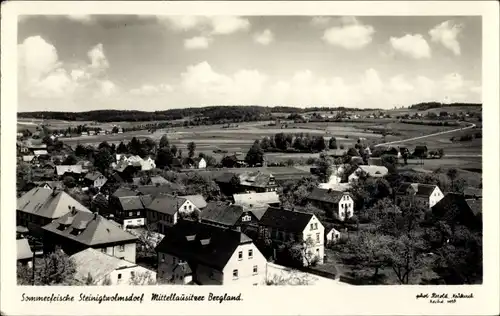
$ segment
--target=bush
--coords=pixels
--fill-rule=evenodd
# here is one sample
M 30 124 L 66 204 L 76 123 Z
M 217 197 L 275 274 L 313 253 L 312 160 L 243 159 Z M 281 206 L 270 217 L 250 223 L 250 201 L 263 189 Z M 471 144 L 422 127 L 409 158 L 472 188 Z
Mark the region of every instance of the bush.
M 340 149 L 345 149 L 345 147 L 342 143 L 340 146 Z

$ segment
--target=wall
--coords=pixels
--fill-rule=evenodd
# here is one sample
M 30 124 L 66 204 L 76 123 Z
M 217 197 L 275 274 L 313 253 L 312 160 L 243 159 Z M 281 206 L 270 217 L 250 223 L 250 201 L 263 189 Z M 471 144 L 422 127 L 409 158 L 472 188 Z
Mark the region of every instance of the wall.
M 100 176 L 94 181 L 94 186 L 98 188 L 102 187 L 107 181 L 106 177 Z
M 138 218 L 134 219 L 124 219 L 123 222 L 123 229 L 125 230 L 127 226 L 131 225 L 132 226 L 141 226 L 145 225 L 146 220 L 143 218 Z
M 239 245 L 224 268 L 223 271 L 223 285 L 260 285 L 264 283 L 266 278 L 266 270 L 267 260 L 253 243 L 249 243 L 247 244 Z M 233 270 L 238 269 L 238 279 L 233 278 Z M 240 250 L 244 256 L 240 261 L 239 254 Z M 252 258 L 249 258 L 249 249 L 253 252 Z M 253 271 L 254 266 L 257 266 L 257 272 L 255 275 Z
M 224 276 L 222 272 L 215 269 L 211 267 L 209 267 L 205 265 L 199 264 L 194 272 L 194 280 L 203 285 L 223 285 L 224 283 Z
M 442 192 L 439 188 L 440 187 L 436 187 L 432 193 L 429 199 L 429 207 L 431 208 L 442 199 L 443 199 L 444 196 Z
M 354 212 L 354 202 L 352 198 L 348 195 L 343 195 L 341 199 L 338 204 L 338 213 L 339 219 L 343 221 L 344 220 L 349 218 L 353 216 Z
M 196 211 L 196 206 L 188 200 L 186 200 L 179 208 L 179 212 L 185 214 L 192 213 L 195 209 Z
M 130 283 L 132 276 L 132 272 L 138 275 L 143 275 L 147 273 L 151 275 L 151 279 L 156 282 L 156 272 L 153 271 L 140 266 L 134 266 L 132 267 L 122 268 L 115 270 L 108 275 L 112 285 L 120 285 L 124 286 L 131 285 Z M 102 279 L 99 283 L 101 286 L 106 279 Z M 145 280 L 143 285 L 147 285 L 147 280 Z
M 134 263 L 135 263 L 136 259 L 136 243 L 129 243 L 124 245 L 123 251 L 119 245 L 103 247 L 93 247 L 94 249 L 102 251 L 103 248 L 105 250 L 103 251 L 109 255 Z
M 306 241 L 311 237 L 313 244 L 309 246 L 309 250 L 312 254 L 312 256 L 318 256 L 319 262 L 321 264 L 323 263 L 324 255 L 324 227 L 321 223 L 317 218 L 314 214 L 313 216 L 308 224 L 305 228 L 303 232 L 303 240 Z M 307 260 L 305 260 L 304 264 L 307 264 Z M 315 227 L 317 223 L 317 229 Z M 319 233 L 319 238 L 317 237 Z

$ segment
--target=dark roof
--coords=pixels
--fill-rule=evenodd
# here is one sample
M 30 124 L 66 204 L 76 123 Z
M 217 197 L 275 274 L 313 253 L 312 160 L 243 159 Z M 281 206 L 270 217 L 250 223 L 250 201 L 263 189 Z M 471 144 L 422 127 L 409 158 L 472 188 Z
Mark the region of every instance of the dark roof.
M 123 178 L 117 173 L 116 172 L 112 174 L 112 178 L 113 178 L 115 182 L 121 183 L 125 182 Z
M 117 197 L 118 198 L 123 197 L 136 196 L 137 194 L 138 193 L 134 191 L 127 188 L 121 187 L 120 186 L 112 195 L 113 197 Z
M 92 180 L 90 181 L 94 181 L 101 176 L 104 176 L 98 171 L 92 171 L 94 172 L 90 172 L 86 174 L 85 179 Z
M 476 197 L 482 197 L 482 189 L 478 188 L 468 187 L 464 189 L 464 194 L 465 196 Z
M 330 189 L 316 188 L 315 187 L 308 197 L 309 200 L 319 201 L 329 203 L 339 203 L 341 199 L 344 195 L 349 195 L 349 193 Z
M 231 226 L 235 225 L 238 220 L 242 215 L 245 212 L 242 206 L 238 205 L 234 205 L 226 203 L 216 202 L 210 202 L 205 209 L 204 208 L 200 215 L 200 220 L 220 224 L 227 226 Z
M 475 225 L 474 221 L 482 205 L 481 200 L 473 202 L 470 200 L 466 200 L 462 194 L 456 193 L 447 193 L 441 200 L 432 207 L 433 214 L 441 218 L 445 218 L 449 221 L 458 221 L 465 225 Z
M 119 202 L 122 209 L 122 210 L 126 211 L 133 210 L 139 210 L 147 208 L 152 201 L 152 200 L 151 196 L 147 195 L 143 195 L 139 196 L 133 196 L 119 197 Z
M 200 263 L 216 269 L 221 272 L 236 250 L 239 245 L 243 244 L 252 243 L 251 239 L 243 233 L 236 231 L 192 221 L 180 221 L 171 228 L 156 248 L 156 252 L 168 253 L 188 262 L 191 265 Z M 209 240 L 208 244 L 202 245 L 201 240 Z M 194 236 L 194 240 L 188 240 L 187 236 Z
M 477 215 L 480 213 L 482 213 L 482 199 L 467 199 L 466 202 L 474 214 Z
M 150 177 L 150 180 L 151 184 L 155 185 L 160 184 L 158 185 L 169 184 L 169 180 L 168 182 L 164 177 L 160 176 L 152 176 L 154 177 Z
M 161 195 L 172 194 L 176 192 L 176 187 L 175 189 L 176 184 L 172 185 L 168 184 L 166 185 L 162 185 L 158 186 L 152 185 L 148 185 L 138 186 L 136 190 L 141 194 L 146 195 L 150 195 L 154 198 L 155 198 Z
M 74 199 L 64 191 L 56 191 L 40 187 L 35 187 L 17 199 L 17 210 L 23 212 L 40 216 L 45 218 L 54 219 L 61 217 L 70 211 L 72 207 L 90 214 L 90 211 L 84 206 Z
M 260 171 L 246 172 L 239 175 L 240 183 L 240 185 L 247 186 L 255 187 L 264 188 L 268 187 L 271 179 L 275 177 L 272 174 L 268 173 L 264 173 L 259 170 Z
M 407 190 L 411 187 L 415 193 L 416 196 L 429 197 L 430 197 L 433 192 L 437 186 L 438 185 L 434 185 L 415 183 L 403 182 L 398 189 L 396 193 L 396 194 L 401 195 L 406 195 L 408 191 Z
M 295 211 L 284 209 L 279 208 L 269 207 L 264 214 L 260 220 L 259 225 L 267 226 L 285 230 L 291 232 L 302 232 L 311 219 L 315 215 L 308 213 Z
M 149 204 L 147 208 L 151 210 L 166 214 L 173 215 L 177 212 L 179 208 L 186 200 L 186 199 L 180 197 L 176 197 L 171 195 L 162 195 L 157 197 Z
M 224 173 L 219 175 L 213 180 L 216 182 L 222 183 L 226 183 L 229 184 L 234 175 L 236 175 L 235 173 L 227 172 Z
M 131 241 L 132 242 L 137 239 L 135 236 L 127 232 L 116 226 L 108 220 L 96 213 L 76 211 L 77 212 L 71 212 L 43 227 L 44 230 L 52 233 L 78 242 L 88 246 L 93 246 L 102 244 Z M 76 235 L 72 233 L 75 230 L 80 230 L 80 233 Z M 60 231 L 60 225 L 65 225 L 64 229 Z
M 428 151 L 427 146 L 423 145 L 418 145 L 415 147 L 415 151 L 427 151 L 427 149 Z

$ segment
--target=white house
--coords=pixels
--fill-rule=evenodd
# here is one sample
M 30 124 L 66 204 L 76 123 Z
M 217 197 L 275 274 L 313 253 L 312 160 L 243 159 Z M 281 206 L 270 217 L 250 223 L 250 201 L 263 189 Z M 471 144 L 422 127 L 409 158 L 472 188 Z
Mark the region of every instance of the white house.
M 387 168 L 383 166 L 369 165 L 360 165 L 352 174 L 348 176 L 348 181 L 352 183 L 353 182 L 358 180 L 359 178 L 360 173 L 365 173 L 367 176 L 372 177 L 379 178 L 383 177 L 388 174 L 388 170 Z
M 401 202 L 404 196 L 412 197 L 416 200 L 420 201 L 427 207 L 431 208 L 442 199 L 443 199 L 444 195 L 443 193 L 437 185 L 433 185 L 416 183 L 403 182 L 400 186 L 396 192 L 398 202 Z
M 192 283 L 202 285 L 257 285 L 265 283 L 267 261 L 250 238 L 241 232 L 192 221 L 180 221 L 170 229 L 156 249 L 158 256 L 158 280 L 163 283 L 180 284 Z
M 307 199 L 313 204 L 317 207 L 324 210 L 327 214 L 342 221 L 346 220 L 354 215 L 354 201 L 352 197 L 349 192 L 339 191 L 330 189 L 318 188 L 313 189 Z
M 107 254 L 101 251 L 90 248 L 89 248 L 74 254 L 70 257 L 75 264 L 76 268 L 75 279 L 83 285 L 147 285 L 156 282 L 156 272 L 143 267 L 136 264 Z
M 303 252 L 304 265 L 308 265 L 315 257 L 319 264 L 322 264 L 324 260 L 324 227 L 319 220 L 314 214 L 283 209 L 281 208 L 269 207 L 259 221 L 259 235 L 263 238 L 269 238 L 275 241 L 281 241 L 283 242 L 292 241 L 304 247 Z
M 99 172 L 95 171 L 96 172 L 90 172 L 85 175 L 84 179 L 85 183 L 89 186 L 92 186 L 99 189 L 107 182 L 107 178 Z
M 197 157 L 199 158 L 195 158 L 194 161 L 195 166 L 194 167 L 198 169 L 205 169 L 207 166 L 206 160 L 202 157 Z
M 194 212 L 200 212 L 193 202 L 185 198 L 168 195 L 160 195 L 149 204 L 146 210 L 146 221 L 154 231 L 164 234 L 167 230 L 178 222 L 179 217 L 190 214 Z
M 337 242 L 340 238 L 340 232 L 334 228 L 331 228 L 326 234 L 326 239 L 327 243 L 333 243 Z
M 140 160 L 141 166 L 141 170 L 144 171 L 148 171 L 152 169 L 156 168 L 155 160 L 148 156 L 146 159 L 142 159 Z

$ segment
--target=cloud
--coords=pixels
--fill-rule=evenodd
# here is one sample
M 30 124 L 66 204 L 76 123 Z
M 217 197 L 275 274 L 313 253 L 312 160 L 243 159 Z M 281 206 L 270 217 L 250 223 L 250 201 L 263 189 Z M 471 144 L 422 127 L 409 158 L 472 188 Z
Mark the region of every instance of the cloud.
M 208 37 L 201 36 L 197 36 L 189 39 L 185 39 L 184 42 L 184 47 L 191 50 L 198 49 L 207 49 L 212 39 Z
M 399 75 L 392 77 L 390 80 L 390 88 L 395 91 L 400 92 L 407 92 L 412 91 L 414 90 L 414 86 L 408 82 L 406 80 L 403 75 Z
M 178 31 L 189 31 L 194 30 L 203 31 L 209 34 L 216 35 L 222 35 L 231 34 L 240 31 L 247 31 L 250 27 L 250 22 L 244 18 L 236 16 L 158 16 L 158 19 L 169 26 Z
M 343 47 L 351 50 L 360 49 L 371 43 L 373 34 L 375 33 L 375 29 L 369 25 L 363 25 L 355 17 L 346 17 L 339 20 L 342 25 L 329 28 L 325 30 L 322 39 L 329 44 Z
M 445 47 L 453 52 L 457 56 L 461 54 L 460 45 L 457 38 L 461 32 L 463 26 L 460 24 L 455 24 L 453 21 L 449 20 L 435 26 L 434 28 L 429 31 L 429 35 L 430 35 L 433 42 L 441 43 Z
M 139 96 L 152 96 L 164 93 L 169 93 L 174 91 L 173 87 L 170 85 L 165 84 L 155 85 L 150 85 L 147 84 L 143 85 L 139 88 L 131 89 L 130 92 L 131 94 Z
M 74 97 L 81 96 L 88 97 L 89 95 L 108 96 L 113 94 L 117 91 L 117 87 L 113 82 L 106 78 L 105 71 L 110 67 L 104 52 L 103 44 L 98 44 L 90 49 L 87 54 L 90 63 L 81 62 L 77 65 L 63 63 L 59 60 L 56 48 L 39 36 L 33 36 L 25 39 L 22 43 L 18 45 L 18 52 L 19 92 L 21 97 L 25 97 L 45 99 L 63 98 L 70 99 Z
M 210 19 L 212 27 L 212 34 L 230 34 L 234 33 L 238 31 L 244 31 L 250 29 L 250 22 L 246 19 L 240 17 L 234 16 L 215 16 Z
M 311 25 L 317 27 L 325 27 L 329 24 L 332 19 L 331 17 L 323 16 L 316 16 L 311 19 Z
M 393 49 L 398 52 L 402 54 L 416 59 L 429 58 L 431 57 L 431 50 L 427 42 L 420 33 L 415 35 L 407 34 L 399 38 L 395 37 L 391 37 L 389 41 Z
M 274 34 L 268 29 L 267 29 L 263 31 L 264 32 L 254 34 L 254 41 L 262 45 L 268 45 L 274 41 Z
M 442 80 L 442 87 L 444 90 L 451 91 L 455 91 L 462 88 L 466 83 L 463 78 L 461 74 L 457 73 L 451 73 L 446 75 L 445 75 L 443 79 Z

